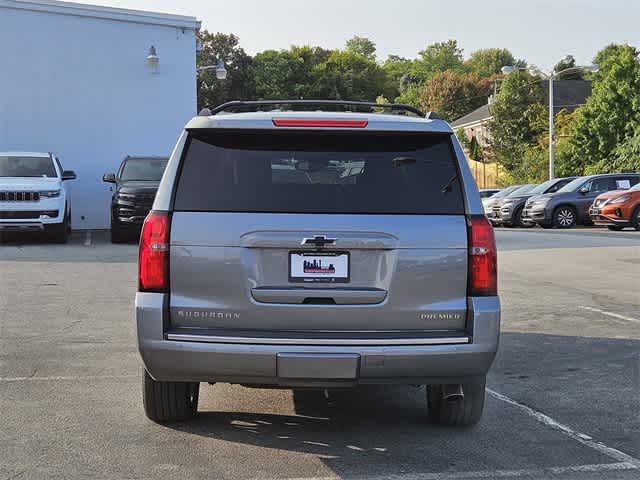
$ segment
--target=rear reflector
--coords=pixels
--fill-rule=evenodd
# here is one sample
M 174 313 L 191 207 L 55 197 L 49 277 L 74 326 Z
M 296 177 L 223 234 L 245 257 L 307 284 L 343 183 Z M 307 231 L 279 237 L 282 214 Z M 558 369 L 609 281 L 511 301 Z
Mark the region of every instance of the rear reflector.
M 493 296 L 497 295 L 497 252 L 493 228 L 488 219 L 483 216 L 471 216 L 468 220 L 468 296 L 474 297 L 479 296 Z
M 278 127 L 318 127 L 341 128 L 365 128 L 368 124 L 368 120 L 328 120 L 306 119 L 273 119 L 273 124 Z
M 139 291 L 148 291 L 163 292 L 168 290 L 169 237 L 170 221 L 169 215 L 165 212 L 151 211 L 145 220 L 142 229 L 139 248 Z

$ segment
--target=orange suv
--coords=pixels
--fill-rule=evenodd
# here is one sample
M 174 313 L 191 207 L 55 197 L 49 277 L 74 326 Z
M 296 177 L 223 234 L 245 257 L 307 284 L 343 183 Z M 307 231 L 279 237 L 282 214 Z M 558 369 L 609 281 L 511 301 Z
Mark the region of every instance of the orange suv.
M 640 182 L 628 190 L 620 191 L 612 191 L 599 195 L 594 201 L 589 213 L 594 224 L 607 226 L 610 230 L 619 231 L 628 226 L 633 227 L 637 230 L 640 230 Z

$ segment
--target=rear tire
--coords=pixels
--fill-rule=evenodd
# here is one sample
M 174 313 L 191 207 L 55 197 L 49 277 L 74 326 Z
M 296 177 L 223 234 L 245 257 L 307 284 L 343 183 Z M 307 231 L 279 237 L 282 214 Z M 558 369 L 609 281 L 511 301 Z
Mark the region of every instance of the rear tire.
M 513 227 L 520 228 L 524 227 L 525 226 L 523 223 L 522 219 L 522 215 L 524 208 L 520 207 L 513 214 L 511 223 Z
M 566 229 L 575 227 L 577 220 L 577 214 L 576 210 L 572 207 L 568 206 L 562 206 L 557 208 L 554 212 L 553 217 L 553 223 L 557 228 Z
M 193 418 L 197 413 L 199 390 L 200 383 L 188 382 L 166 382 L 154 380 L 145 369 L 143 375 L 143 403 L 146 416 L 155 422 L 160 423 L 170 421 L 184 421 Z
M 631 218 L 631 226 L 633 226 L 634 227 L 636 231 L 640 231 L 640 205 L 638 205 L 634 210 L 632 213 Z
M 110 231 L 110 235 L 111 243 L 118 244 L 127 242 L 129 238 L 126 231 L 120 226 L 116 223 L 112 221 Z
M 619 231 L 623 230 L 624 227 L 623 226 L 613 225 L 608 225 L 607 228 L 612 231 Z
M 462 386 L 464 395 L 464 399 L 448 400 L 442 398 L 442 385 L 427 385 L 427 394 L 428 412 L 430 420 L 435 423 L 448 426 L 471 426 L 476 424 L 481 418 L 483 410 L 485 393 L 485 380 L 481 383 L 465 384 Z

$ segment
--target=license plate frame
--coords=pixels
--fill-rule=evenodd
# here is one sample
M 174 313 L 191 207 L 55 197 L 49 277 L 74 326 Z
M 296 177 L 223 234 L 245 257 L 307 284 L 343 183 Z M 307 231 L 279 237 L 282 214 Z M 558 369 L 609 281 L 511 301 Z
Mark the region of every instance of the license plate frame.
M 293 250 L 288 252 L 288 278 L 290 283 L 349 283 L 351 278 L 351 259 L 350 252 L 344 251 Z M 313 272 L 298 274 L 299 267 L 294 273 L 294 263 L 302 259 L 296 257 L 308 258 L 310 260 L 321 258 L 334 258 L 343 262 L 342 258 L 346 258 L 346 273 L 338 276 L 331 276 L 331 273 Z M 338 265 L 338 269 L 343 270 L 342 265 Z

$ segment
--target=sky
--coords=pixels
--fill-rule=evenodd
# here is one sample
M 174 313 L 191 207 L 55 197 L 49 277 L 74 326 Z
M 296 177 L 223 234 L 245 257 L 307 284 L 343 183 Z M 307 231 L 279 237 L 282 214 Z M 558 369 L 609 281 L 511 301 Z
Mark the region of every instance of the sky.
M 640 48 L 640 0 L 355 0 L 105 0 L 86 0 L 79 2 L 196 16 L 209 31 L 233 33 L 239 37 L 241 46 L 250 54 L 267 49 L 285 49 L 293 45 L 316 45 L 328 48 L 341 48 L 352 35 L 366 36 L 376 43 L 378 60 L 383 61 L 390 53 L 413 59 L 428 44 L 453 39 L 457 40 L 466 57 L 476 49 L 492 47 L 509 48 L 515 57 L 548 69 L 567 54 L 573 54 L 579 64 L 590 64 L 597 50 L 610 43 L 628 43 Z

